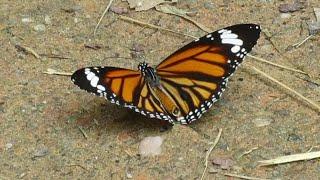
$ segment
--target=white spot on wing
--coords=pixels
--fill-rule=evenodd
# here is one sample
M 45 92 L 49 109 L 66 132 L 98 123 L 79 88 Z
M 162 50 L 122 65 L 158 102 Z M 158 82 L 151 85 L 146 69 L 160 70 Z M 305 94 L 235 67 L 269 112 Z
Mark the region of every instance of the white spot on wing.
M 91 81 L 94 76 L 95 78 L 95 74 L 92 72 L 91 72 L 87 74 L 87 80 Z
M 95 76 L 91 79 L 90 84 L 91 86 L 96 87 L 97 87 L 97 86 L 99 79 L 97 76 Z
M 238 38 L 238 35 L 237 35 L 233 33 L 223 33 L 222 35 L 221 33 L 221 37 L 220 35 L 221 39 L 234 39 Z
M 89 68 L 85 68 L 85 73 L 86 75 L 90 73 L 90 69 Z
M 225 44 L 231 44 L 241 46 L 243 45 L 243 41 L 240 39 L 222 39 L 222 43 Z
M 228 31 L 224 29 L 222 29 L 218 31 L 218 33 L 222 33 Z
M 100 85 L 97 85 L 97 88 L 102 91 L 105 91 L 106 90 L 104 86 Z
M 232 52 L 235 53 L 239 52 L 240 50 L 240 46 L 233 46 L 231 49 Z

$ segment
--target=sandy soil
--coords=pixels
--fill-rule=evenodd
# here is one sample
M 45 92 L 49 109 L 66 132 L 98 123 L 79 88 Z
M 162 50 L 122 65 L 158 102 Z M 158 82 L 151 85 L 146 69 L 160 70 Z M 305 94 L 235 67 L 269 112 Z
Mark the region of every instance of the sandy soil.
M 251 64 L 270 74 L 319 104 L 320 98 L 319 76 L 320 42 L 319 36 L 312 38 L 296 50 L 290 46 L 308 36 L 307 22 L 314 20 L 313 8 L 320 5 L 318 0 L 310 0 L 302 10 L 292 13 L 287 17 L 278 11 L 279 5 L 288 1 L 246 0 L 218 0 L 211 4 L 203 0 L 199 1 L 191 0 L 180 2 L 175 6 L 179 8 L 198 12 L 193 18 L 213 30 L 234 24 L 249 22 L 261 24 L 262 28 L 270 34 L 269 38 L 263 34 L 252 54 L 270 61 L 296 68 L 310 73 L 311 78 L 260 63 L 248 58 L 231 79 L 228 87 L 222 98 L 203 118 L 188 126 L 175 126 L 170 130 L 160 133 L 160 123 L 111 104 L 100 98 L 88 94 L 74 86 L 69 77 L 42 74 L 49 68 L 70 73 L 83 66 L 102 65 L 135 68 L 142 58 L 131 50 L 134 46 L 138 46 L 144 50 L 143 56 L 146 61 L 155 65 L 171 53 L 191 40 L 185 37 L 140 26 L 120 20 L 117 14 L 108 11 L 95 37 L 92 32 L 99 18 L 108 2 L 95 0 L 17 1 L 0 0 L 0 7 L 0 126 L 0 179 L 14 179 L 18 178 L 31 179 L 82 179 L 93 178 L 116 179 L 200 179 L 204 166 L 205 155 L 218 133 L 219 128 L 223 129 L 221 138 L 209 157 L 209 164 L 205 179 L 229 179 L 223 173 L 231 173 L 263 178 L 298 179 L 306 178 L 315 179 L 320 178 L 320 160 L 312 160 L 268 167 L 258 167 L 257 161 L 284 155 L 306 152 L 313 146 L 313 151 L 319 150 L 320 138 L 319 112 L 252 70 L 247 64 Z M 136 19 L 197 36 L 206 34 L 189 22 L 177 17 L 161 13 L 153 9 L 143 12 L 130 11 L 125 15 Z M 161 155 L 153 157 L 141 157 L 138 153 L 139 142 L 146 136 L 160 136 L 164 139 Z M 211 162 L 214 158 L 231 159 L 235 165 L 225 170 Z M 18 46 L 28 47 L 41 55 L 40 59 L 21 50 Z M 116 0 L 114 6 L 127 8 L 129 4 Z M 245 156 L 240 155 L 253 148 L 258 148 Z M 87 134 L 86 139 L 81 132 L 80 128 Z M 87 48 L 88 45 L 98 47 L 97 49 Z

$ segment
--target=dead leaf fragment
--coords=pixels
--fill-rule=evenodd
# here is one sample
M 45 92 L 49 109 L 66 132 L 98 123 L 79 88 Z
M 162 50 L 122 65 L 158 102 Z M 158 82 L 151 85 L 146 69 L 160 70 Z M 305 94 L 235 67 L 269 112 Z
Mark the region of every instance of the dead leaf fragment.
M 157 10 L 163 12 L 167 14 L 172 14 L 176 15 L 183 16 L 187 15 L 188 12 L 184 10 L 176 8 L 175 6 L 165 5 L 160 5 L 155 7 L 156 9 Z
M 110 6 L 110 11 L 111 11 L 117 14 L 124 14 L 128 13 L 128 9 L 123 7 L 112 6 L 111 8 Z
M 272 121 L 272 119 L 268 118 L 255 118 L 257 119 L 253 119 L 253 123 L 254 123 L 256 127 L 261 127 L 270 125 Z
M 314 12 L 316 17 L 316 21 L 314 22 L 312 22 L 308 23 L 309 34 L 312 35 L 314 35 L 320 32 L 320 8 L 314 8 Z
M 293 12 L 301 10 L 304 6 L 303 6 L 302 2 L 301 2 L 298 0 L 294 1 L 295 2 L 288 4 L 290 3 L 280 4 L 279 9 L 280 12 L 284 13 Z
M 170 3 L 177 2 L 177 0 L 127 0 L 127 1 L 129 4 L 130 8 L 134 8 L 137 11 L 142 11 L 150 9 L 160 4 L 165 3 Z
M 188 12 L 184 10 L 179 9 L 173 6 L 167 5 L 158 5 L 157 7 L 156 5 L 156 10 L 167 14 L 171 14 L 182 17 L 183 18 L 188 20 L 189 21 L 190 21 L 200 28 L 204 31 L 207 32 L 211 32 L 211 30 L 202 24 L 198 22 L 187 16 L 187 14 Z
M 233 160 L 229 158 L 225 158 L 217 157 L 216 159 L 215 157 L 212 161 L 213 164 L 220 166 L 220 168 L 224 170 L 229 169 L 234 165 L 234 161 Z

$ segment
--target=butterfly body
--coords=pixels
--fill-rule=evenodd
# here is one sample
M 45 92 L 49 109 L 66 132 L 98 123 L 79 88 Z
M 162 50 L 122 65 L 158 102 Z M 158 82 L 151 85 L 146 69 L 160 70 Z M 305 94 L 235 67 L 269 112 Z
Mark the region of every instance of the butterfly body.
M 144 62 L 139 64 L 138 70 L 134 70 L 112 67 L 89 67 L 77 70 L 71 77 L 72 81 L 82 89 L 100 96 L 104 97 L 111 102 L 131 109 L 144 115 L 151 118 L 155 118 L 168 121 L 172 123 L 178 122 L 182 124 L 187 124 L 199 118 L 219 99 L 227 84 L 228 78 L 232 75 L 247 53 L 252 49 L 260 35 L 260 26 L 253 24 L 241 24 L 228 27 L 211 33 L 188 44 L 171 55 L 154 68 Z

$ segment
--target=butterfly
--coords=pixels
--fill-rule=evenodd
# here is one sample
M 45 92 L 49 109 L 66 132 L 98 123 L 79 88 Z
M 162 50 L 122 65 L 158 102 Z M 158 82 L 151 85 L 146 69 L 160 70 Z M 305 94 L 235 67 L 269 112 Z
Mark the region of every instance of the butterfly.
M 71 77 L 71 81 L 82 89 L 99 96 L 103 97 L 113 103 L 131 109 L 148 117 L 168 121 L 173 124 L 175 123 L 188 124 L 200 118 L 221 96 L 226 87 L 229 78 L 234 72 L 243 60 L 246 54 L 250 52 L 260 36 L 260 26 L 255 24 L 238 24 L 215 31 L 193 41 L 175 52 L 164 60 L 154 68 L 145 62 L 140 63 L 137 70 L 106 66 L 102 67 L 87 67 L 77 70 Z

